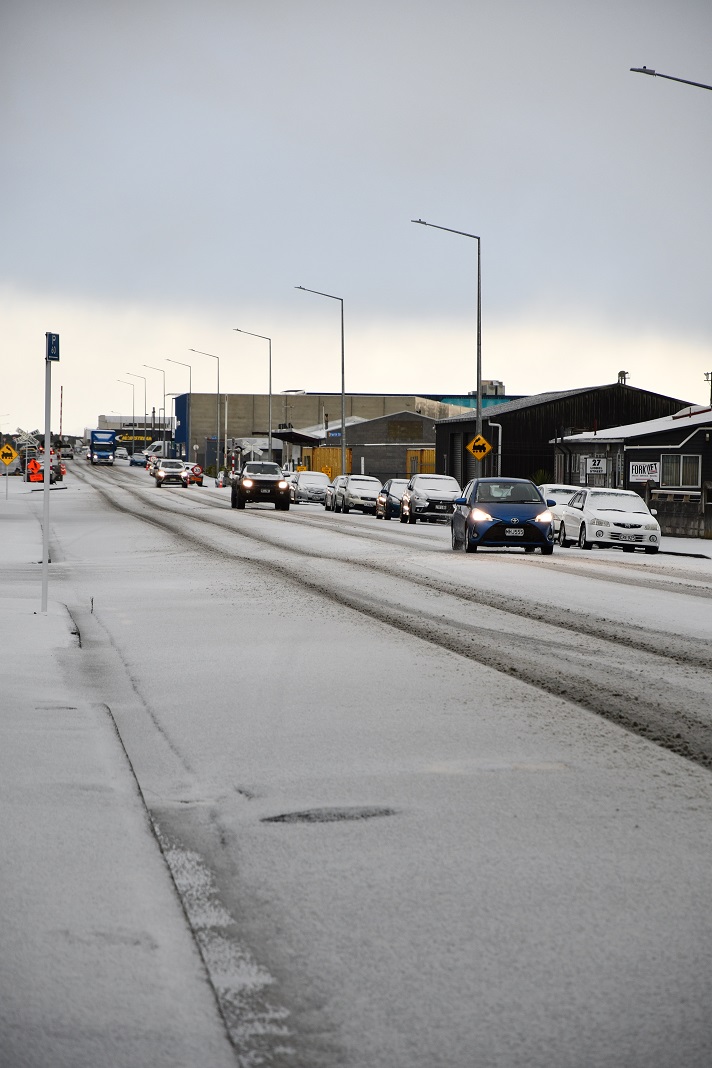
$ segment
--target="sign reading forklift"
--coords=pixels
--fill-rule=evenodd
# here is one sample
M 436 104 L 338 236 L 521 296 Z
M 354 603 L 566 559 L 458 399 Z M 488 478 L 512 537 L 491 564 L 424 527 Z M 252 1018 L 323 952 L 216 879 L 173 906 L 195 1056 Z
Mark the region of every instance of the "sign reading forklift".
M 629 482 L 646 482 L 650 481 L 659 483 L 659 469 L 660 465 L 658 461 L 653 462 L 630 462 L 630 469 Z

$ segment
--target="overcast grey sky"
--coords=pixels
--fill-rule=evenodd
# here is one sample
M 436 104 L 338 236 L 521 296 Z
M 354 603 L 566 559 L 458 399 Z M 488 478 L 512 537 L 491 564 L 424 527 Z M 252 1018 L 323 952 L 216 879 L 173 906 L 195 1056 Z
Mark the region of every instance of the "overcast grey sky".
M 65 388 L 64 429 L 80 430 L 101 412 L 131 409 L 131 389 L 115 381 L 130 370 L 148 376 L 149 405 L 158 402 L 162 378 L 143 363 L 166 366 L 168 391 L 187 389 L 187 371 L 163 362 L 166 357 L 193 362 L 193 389 L 215 389 L 215 362 L 187 351 L 201 348 L 221 356 L 221 385 L 229 391 L 267 389 L 265 343 L 232 333 L 234 326 L 273 337 L 274 388 L 340 389 L 338 304 L 294 290 L 297 284 L 345 297 L 348 390 L 433 392 L 474 390 L 476 242 L 410 224 L 417 217 L 482 236 L 483 372 L 516 393 L 603 383 L 628 369 L 632 384 L 700 402 L 709 396 L 703 373 L 712 369 L 709 176 L 712 171 L 712 92 L 628 72 L 641 65 L 712 85 L 712 6 L 708 1 L 568 0 L 292 2 L 116 2 L 5 0 L 0 19 L 3 240 L 0 244 L 1 429 L 43 425 L 44 331 L 60 332 L 63 358 L 54 379 Z

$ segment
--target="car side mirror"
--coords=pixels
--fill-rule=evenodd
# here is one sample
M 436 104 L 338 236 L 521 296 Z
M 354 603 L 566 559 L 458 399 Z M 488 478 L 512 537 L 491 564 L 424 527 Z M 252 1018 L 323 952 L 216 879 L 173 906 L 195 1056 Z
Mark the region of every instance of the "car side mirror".
M 551 508 L 556 506 L 557 502 L 553 499 L 547 499 L 546 502 L 547 507 Z
M 461 505 L 459 506 L 467 505 L 467 499 L 464 497 L 459 497 L 455 499 L 453 503 L 456 505 Z

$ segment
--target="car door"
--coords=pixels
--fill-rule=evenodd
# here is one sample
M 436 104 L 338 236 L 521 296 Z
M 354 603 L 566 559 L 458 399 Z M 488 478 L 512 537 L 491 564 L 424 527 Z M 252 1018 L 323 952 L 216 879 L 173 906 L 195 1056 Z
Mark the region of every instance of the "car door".
M 467 517 L 470 507 L 470 503 L 475 484 L 475 480 L 471 480 L 467 485 L 458 499 L 464 499 L 467 503 L 463 505 L 454 504 L 452 518 L 453 529 L 457 538 L 461 541 L 464 539 L 466 532 L 466 523 Z
M 569 502 L 562 510 L 562 521 L 564 525 L 564 536 L 568 539 L 575 540 L 578 538 L 581 514 L 581 507 L 584 494 L 580 492 L 573 496 Z

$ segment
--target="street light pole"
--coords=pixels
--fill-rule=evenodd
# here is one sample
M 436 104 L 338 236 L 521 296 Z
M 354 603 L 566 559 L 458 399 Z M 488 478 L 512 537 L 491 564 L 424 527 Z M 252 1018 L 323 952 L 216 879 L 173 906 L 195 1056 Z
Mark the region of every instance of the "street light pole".
M 143 366 L 160 372 L 163 376 L 163 410 L 164 414 L 163 419 L 163 428 L 162 439 L 165 447 L 166 435 L 166 428 L 165 424 L 166 420 L 166 401 L 165 378 L 165 371 L 161 368 L 156 367 L 152 365 L 144 365 Z
M 712 85 L 709 85 L 673 76 L 666 75 L 644 66 L 641 68 L 630 68 L 630 71 L 675 81 L 709 90 L 712 90 Z
M 120 383 L 129 385 L 132 389 L 132 455 L 134 455 L 135 449 L 135 387 L 133 383 L 129 383 L 124 380 L 116 380 Z
M 272 429 L 273 425 L 272 410 L 272 339 L 266 336 L 257 334 L 238 328 L 232 328 L 237 332 L 241 333 L 268 341 L 269 345 L 269 381 L 268 426 L 268 450 L 269 460 L 272 461 L 273 457 Z
M 341 474 L 346 474 L 346 435 L 345 402 L 345 359 L 344 336 L 344 299 L 334 295 L 300 286 L 294 288 L 307 292 L 339 301 L 341 305 L 341 464 Z
M 477 368 L 477 401 L 476 432 L 478 436 L 482 436 L 482 385 L 481 362 L 481 258 L 480 254 L 481 238 L 476 235 L 426 222 L 421 219 L 415 219 L 411 222 L 477 240 Z
M 220 456 L 220 363 L 219 357 L 201 350 L 189 349 L 196 354 L 202 354 L 210 357 L 216 359 L 217 363 L 217 383 L 216 406 L 216 477 L 218 472 Z
M 130 372 L 124 372 L 133 377 L 138 377 L 143 380 L 144 384 L 144 450 L 148 444 L 146 439 L 147 435 L 147 381 L 146 377 Z
M 174 360 L 170 358 L 166 358 L 167 362 L 171 362 L 183 366 L 188 367 L 189 371 L 189 396 L 188 415 L 186 433 L 186 458 L 191 460 L 190 449 L 190 434 L 192 411 L 192 368 L 190 364 L 180 361 Z

